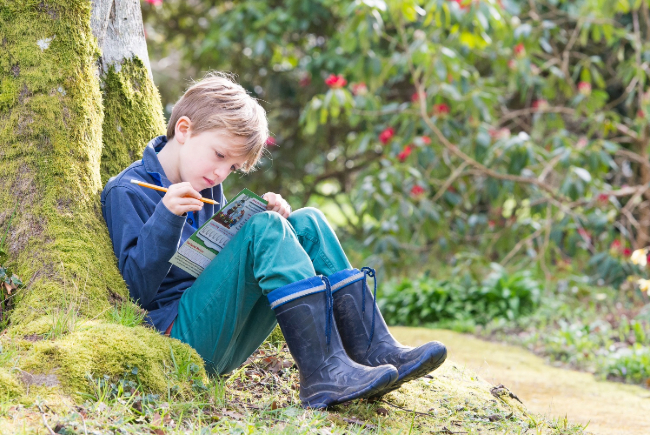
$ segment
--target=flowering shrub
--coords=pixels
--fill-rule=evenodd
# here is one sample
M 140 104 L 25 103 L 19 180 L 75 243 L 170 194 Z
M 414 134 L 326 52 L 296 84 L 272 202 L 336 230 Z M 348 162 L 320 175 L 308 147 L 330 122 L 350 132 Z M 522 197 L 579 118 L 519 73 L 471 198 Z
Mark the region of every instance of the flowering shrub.
M 633 271 L 623 252 L 650 245 L 650 190 L 650 157 L 647 146 L 650 97 L 644 63 L 650 52 L 647 44 L 650 28 L 643 2 L 584 0 L 559 0 L 554 2 L 449 0 L 348 2 L 341 0 L 290 0 L 281 10 L 261 0 L 249 0 L 216 6 L 203 2 L 165 1 L 161 8 L 145 8 L 150 50 L 161 58 L 173 48 L 185 56 L 188 72 L 216 68 L 236 72 L 244 86 L 266 103 L 273 133 L 282 139 L 282 147 L 272 147 L 273 164 L 265 162 L 264 170 L 237 183 L 256 189 L 279 189 L 298 205 L 329 197 L 346 223 L 341 230 L 366 243 L 367 252 L 387 267 L 419 266 L 432 259 L 450 259 L 450 253 L 467 250 L 504 264 L 536 262 L 546 270 L 553 266 L 591 271 L 595 280 L 620 286 Z M 183 85 L 160 86 L 164 99 L 175 101 Z M 622 241 L 621 252 L 609 250 L 613 240 Z M 164 95 L 175 88 L 179 91 L 171 98 Z

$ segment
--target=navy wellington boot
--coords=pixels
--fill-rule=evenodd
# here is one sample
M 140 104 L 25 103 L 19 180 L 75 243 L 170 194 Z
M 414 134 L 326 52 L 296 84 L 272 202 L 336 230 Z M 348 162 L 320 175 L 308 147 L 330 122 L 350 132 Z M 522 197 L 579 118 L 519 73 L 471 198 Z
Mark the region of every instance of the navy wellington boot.
M 333 315 L 333 304 L 332 291 L 327 277 L 313 277 L 276 289 L 267 296 L 300 373 L 300 399 L 304 408 L 320 408 L 354 399 L 374 396 L 388 388 L 394 383 L 398 376 L 396 368 L 390 365 L 365 366 L 352 361 L 344 350 Z
M 441 342 L 433 341 L 415 348 L 404 346 L 397 342 L 391 334 L 375 302 L 377 285 L 375 280 L 374 296 L 367 285 L 366 276 L 375 277 L 375 270 L 365 267 L 361 271 L 357 269 L 341 271 L 329 276 L 333 293 L 335 318 L 344 347 L 351 359 L 363 365 L 374 366 L 389 364 L 397 368 L 399 375 L 397 381 L 373 397 L 379 396 L 395 389 L 406 382 L 423 376 L 438 368 L 445 361 L 447 354 L 446 348 Z

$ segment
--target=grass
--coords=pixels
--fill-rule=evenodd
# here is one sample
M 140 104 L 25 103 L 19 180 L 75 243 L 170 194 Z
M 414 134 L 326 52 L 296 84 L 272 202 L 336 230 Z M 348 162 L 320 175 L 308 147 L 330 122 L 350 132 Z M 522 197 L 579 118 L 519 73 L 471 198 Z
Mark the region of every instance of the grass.
M 355 401 L 342 404 L 325 411 L 301 409 L 298 394 L 299 375 L 283 342 L 269 340 L 240 368 L 228 376 L 211 378 L 206 385 L 196 385 L 192 397 L 184 399 L 170 388 L 166 395 L 151 395 L 142 390 L 137 371 L 128 372 L 117 378 L 96 374 L 87 378 L 92 387 L 77 404 L 64 396 L 55 388 L 33 388 L 28 396 L 21 396 L 19 400 L 0 397 L 0 433 L 47 433 L 45 423 L 59 434 L 113 433 L 118 434 L 192 434 L 223 433 L 246 434 L 254 433 L 285 434 L 418 434 L 422 433 L 499 434 L 584 434 L 584 427 L 569 424 L 565 419 L 549 420 L 530 415 L 518 402 L 490 394 L 491 385 L 481 380 L 472 372 L 449 361 L 430 376 L 406 384 L 377 402 Z M 170 378 L 177 376 L 191 379 L 194 374 L 191 362 L 180 352 L 175 352 L 169 372 Z M 0 361 L 15 361 L 16 354 Z
M 544 297 L 538 310 L 532 314 L 513 322 L 498 318 L 483 328 L 476 328 L 475 332 L 484 337 L 521 345 L 538 354 L 547 357 L 553 362 L 593 373 L 602 378 L 650 386 L 650 306 L 639 295 L 604 287 L 559 285 L 555 290 Z
M 142 324 L 146 315 L 146 311 L 140 308 L 135 304 L 129 301 L 126 301 L 121 304 L 112 308 L 109 312 L 109 317 L 112 322 L 123 325 L 123 326 L 132 327 L 137 326 Z

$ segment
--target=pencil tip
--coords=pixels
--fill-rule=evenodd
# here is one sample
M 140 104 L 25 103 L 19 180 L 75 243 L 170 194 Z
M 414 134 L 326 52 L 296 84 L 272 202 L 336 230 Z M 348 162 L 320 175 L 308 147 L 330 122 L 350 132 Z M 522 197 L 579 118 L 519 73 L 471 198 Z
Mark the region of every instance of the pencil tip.
M 133 184 L 138 184 L 139 182 L 138 180 L 132 179 L 129 181 Z

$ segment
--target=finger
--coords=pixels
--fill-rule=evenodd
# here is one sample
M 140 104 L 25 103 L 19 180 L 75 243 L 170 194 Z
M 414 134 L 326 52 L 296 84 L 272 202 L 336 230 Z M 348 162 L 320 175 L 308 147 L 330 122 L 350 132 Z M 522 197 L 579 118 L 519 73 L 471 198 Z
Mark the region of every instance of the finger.
M 182 196 L 191 196 L 196 198 L 200 198 L 201 196 L 199 192 L 195 190 L 189 182 L 183 182 L 179 183 L 169 186 L 169 192 L 171 192 L 175 195 Z
M 276 199 L 275 194 L 271 193 L 266 193 L 263 198 L 267 201 L 267 210 L 273 210 L 277 203 Z
M 184 213 L 189 207 L 193 211 L 197 211 L 202 209 L 204 204 L 197 201 L 192 199 L 193 200 L 180 201 L 176 201 L 172 203 L 171 207 L 175 209 L 176 210 L 183 210 Z

